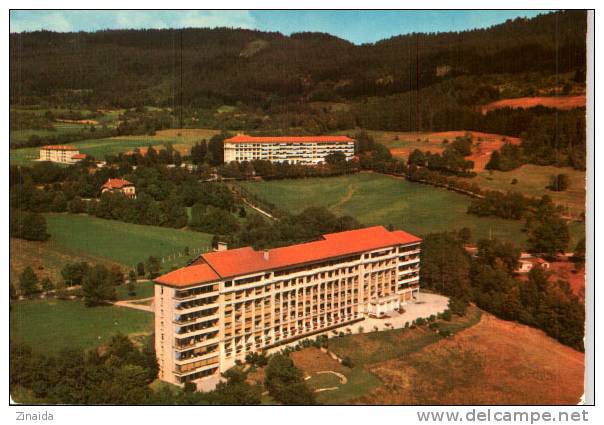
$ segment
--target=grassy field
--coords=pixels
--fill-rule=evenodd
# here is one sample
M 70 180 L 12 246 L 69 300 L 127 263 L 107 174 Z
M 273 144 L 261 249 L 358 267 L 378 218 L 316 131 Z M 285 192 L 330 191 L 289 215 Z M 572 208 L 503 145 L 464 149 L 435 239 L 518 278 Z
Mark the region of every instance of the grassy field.
M 62 248 L 55 244 L 48 242 L 27 241 L 22 239 L 10 238 L 10 280 L 16 284 L 19 275 L 25 267 L 31 266 L 40 280 L 48 276 L 54 284 L 62 280 L 61 271 L 66 264 L 81 261 L 85 261 L 91 264 L 100 264 L 110 267 L 114 265 L 123 266 L 119 262 L 99 257 L 80 251 L 75 251 Z
M 379 389 L 383 386 L 382 380 L 375 374 L 371 372 L 372 365 L 393 359 L 404 358 L 442 339 L 439 335 L 425 327 L 413 329 L 400 329 L 362 334 L 348 335 L 329 339 L 328 345 L 330 350 L 341 358 L 348 357 L 352 360 L 352 368 L 345 367 L 329 356 L 316 348 L 307 348 L 290 355 L 295 365 L 312 378 L 306 382 L 311 388 L 330 387 L 337 387 L 339 389 L 317 393 L 317 400 L 324 404 L 346 404 Z M 481 311 L 472 306 L 465 317 L 456 317 L 450 322 L 441 322 L 441 329 L 448 329 L 454 333 L 466 329 L 475 325 L 480 321 Z M 320 375 L 316 372 L 329 370 L 340 373 L 346 376 L 348 382 L 344 384 L 338 383 L 333 375 Z
M 162 266 L 165 271 L 173 266 L 182 266 L 195 254 L 194 249 L 208 250 L 211 242 L 211 236 L 203 233 L 191 231 L 133 224 L 101 219 L 85 215 L 61 214 L 46 214 L 48 230 L 52 237 L 47 243 L 51 249 L 55 248 L 63 252 L 71 253 L 75 256 L 82 253 L 88 256 L 95 257 L 119 263 L 125 266 L 133 267 L 140 261 L 144 261 L 151 255 L 164 259 Z M 184 249 L 187 245 L 190 250 L 190 257 L 184 257 Z
M 204 139 L 208 139 L 219 132 L 218 130 L 202 129 L 171 129 L 156 132 L 153 136 L 142 135 L 132 136 L 125 136 L 97 139 L 92 139 L 76 142 L 69 144 L 76 147 L 83 153 L 93 156 L 98 160 L 103 160 L 106 155 L 113 154 L 124 153 L 132 150 L 136 148 L 143 149 L 151 145 L 157 149 L 161 148 L 164 144 L 172 143 L 174 147 L 182 153 L 188 153 L 192 145 L 197 141 Z M 14 149 L 10 150 L 10 164 L 24 165 L 39 157 L 39 147 L 29 148 Z
M 481 218 L 466 213 L 471 198 L 447 190 L 378 174 L 363 173 L 353 175 L 328 178 L 320 178 L 258 182 L 243 182 L 242 185 L 249 191 L 281 208 L 297 214 L 309 206 L 325 206 L 335 213 L 351 215 L 365 225 L 390 225 L 422 236 L 432 232 L 455 230 L 465 227 L 471 228 L 475 239 L 492 237 L 512 241 L 520 246 L 526 246 L 526 234 L 522 232 L 523 222 L 493 218 Z M 579 223 L 572 223 L 571 228 L 574 240 L 584 234 L 584 227 Z
M 360 404 L 430 405 L 504 405 L 508 404 L 573 405 L 577 404 L 583 391 L 584 359 L 583 354 L 559 343 L 538 330 L 512 322 L 504 321 L 484 313 L 479 323 L 449 338 L 443 339 L 403 357 L 395 358 L 371 365 L 368 369 L 385 384 L 353 402 Z
M 554 202 L 569 208 L 574 212 L 585 210 L 586 188 L 585 171 L 576 170 L 569 167 L 540 166 L 527 164 L 509 172 L 493 171 L 483 171 L 473 178 L 465 179 L 471 183 L 476 183 L 483 189 L 505 191 L 516 191 L 531 197 L 540 197 L 545 194 L 549 195 Z M 570 186 L 568 190 L 561 192 L 557 192 L 546 189 L 550 182 L 550 177 L 558 174 L 568 174 L 570 181 Z M 511 184 L 513 179 L 517 179 L 517 184 Z
M 426 327 L 419 327 L 415 329 L 400 329 L 351 335 L 334 338 L 329 340 L 329 350 L 337 354 L 340 358 L 349 357 L 355 366 L 363 366 L 377 363 L 396 358 L 403 358 L 430 344 L 438 341 L 442 338 L 433 331 Z M 440 329 L 455 333 L 477 324 L 481 317 L 481 311 L 475 307 L 470 307 L 465 317 L 455 317 L 451 322 L 440 321 Z
M 128 287 L 127 283 L 116 287 L 117 300 L 133 300 L 142 299 L 146 298 L 153 297 L 154 293 L 154 286 L 153 282 L 149 281 L 142 282 L 137 282 L 135 285 L 135 294 L 131 296 L 128 292 Z
M 80 301 L 51 300 L 40 300 L 22 301 L 13 303 L 10 314 L 10 334 L 11 338 L 29 345 L 35 350 L 49 354 L 56 354 L 65 348 L 87 349 L 106 343 L 111 336 L 119 332 L 128 335 L 150 334 L 153 329 L 153 314 L 146 312 L 127 308 L 108 306 L 88 308 Z

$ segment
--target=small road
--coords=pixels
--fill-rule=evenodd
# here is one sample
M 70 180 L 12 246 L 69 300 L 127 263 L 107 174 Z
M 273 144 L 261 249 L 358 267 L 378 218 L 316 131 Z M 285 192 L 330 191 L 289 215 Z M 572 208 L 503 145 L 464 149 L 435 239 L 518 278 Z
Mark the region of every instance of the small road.
M 154 313 L 154 308 L 153 304 L 149 305 L 139 304 L 140 302 L 145 301 L 151 300 L 155 297 L 149 297 L 149 298 L 133 300 L 125 301 L 124 300 L 120 301 L 116 301 L 111 304 L 120 307 L 130 308 L 149 312 Z
M 273 220 L 278 220 L 278 219 L 266 211 L 249 202 L 248 200 L 242 197 L 242 201 L 251 208 L 263 215 Z

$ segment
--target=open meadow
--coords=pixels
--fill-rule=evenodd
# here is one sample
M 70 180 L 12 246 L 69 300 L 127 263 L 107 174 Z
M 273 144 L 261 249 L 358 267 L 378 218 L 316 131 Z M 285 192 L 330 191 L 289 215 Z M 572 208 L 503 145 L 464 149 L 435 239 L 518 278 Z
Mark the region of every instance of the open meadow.
M 557 342 L 537 329 L 500 319 L 471 306 L 464 317 L 455 316 L 451 322 L 441 321 L 440 328 L 450 330 L 453 335 L 444 339 L 426 326 L 329 338 L 328 349 L 342 358 L 349 358 L 353 367 L 345 367 L 317 348 L 306 348 L 290 355 L 295 364 L 310 378 L 307 382 L 313 388 L 330 388 L 316 394 L 318 400 L 325 404 L 370 404 L 416 405 L 445 404 L 457 405 L 474 404 L 576 404 L 583 392 L 583 376 L 584 354 Z M 337 373 L 346 377 L 346 382 L 334 380 Z M 330 376 L 323 376 L 327 370 L 333 372 Z
M 453 336 L 428 345 L 408 355 L 372 364 L 368 369 L 385 384 L 363 397 L 356 399 L 353 403 L 363 404 L 444 405 L 526 404 L 543 405 L 577 405 L 583 392 L 584 355 L 552 339 L 539 330 L 515 323 L 501 320 L 484 312 L 479 323 Z
M 134 224 L 102 219 L 85 215 L 63 214 L 47 214 L 48 231 L 52 237 L 45 243 L 52 249 L 56 249 L 77 256 L 81 253 L 90 256 L 118 263 L 128 267 L 133 267 L 140 261 L 144 262 L 151 255 L 164 259 L 162 266 L 164 270 L 168 270 L 173 266 L 183 266 L 194 254 L 194 250 L 206 251 L 210 249 L 211 236 L 204 233 L 186 230 Z M 190 253 L 189 258 L 184 256 L 184 247 L 189 247 Z M 172 259 L 175 253 L 177 258 Z M 177 253 L 183 253 L 180 257 Z
M 568 167 L 543 166 L 527 164 L 514 170 L 505 172 L 493 170 L 486 170 L 479 173 L 476 177 L 464 179 L 470 183 L 477 183 L 482 189 L 503 191 L 515 191 L 530 197 L 540 197 L 544 195 L 550 196 L 554 202 L 567 208 L 575 215 L 585 210 L 586 188 L 585 172 Z M 550 177 L 559 174 L 565 174 L 569 176 L 570 185 L 567 190 L 558 192 L 546 188 L 550 183 Z M 511 183 L 515 178 L 517 183 Z
M 153 314 L 143 311 L 113 306 L 87 307 L 79 300 L 68 300 L 45 299 L 14 302 L 11 306 L 10 319 L 11 323 L 10 330 L 11 339 L 30 345 L 34 350 L 44 354 L 57 354 L 63 349 L 86 349 L 95 347 L 108 342 L 109 338 L 118 332 L 133 337 L 138 337 L 151 334 L 153 330 Z
M 106 155 L 114 155 L 129 152 L 137 148 L 144 151 L 150 144 L 157 149 L 162 148 L 165 144 L 170 143 L 183 154 L 188 154 L 191 146 L 196 142 L 204 139 L 208 140 L 214 135 L 220 132 L 218 130 L 204 129 L 170 129 L 166 130 L 157 131 L 155 135 L 146 135 L 124 136 L 96 139 L 93 138 L 86 140 L 70 143 L 70 145 L 75 146 L 81 152 L 94 157 L 98 160 L 104 160 Z M 39 147 L 10 149 L 10 163 L 17 165 L 25 165 L 39 158 Z
M 323 206 L 340 215 L 345 214 L 353 216 L 364 225 L 389 225 L 423 236 L 433 232 L 451 231 L 467 227 L 471 229 L 475 240 L 490 237 L 511 241 L 520 246 L 526 246 L 526 234 L 522 231 L 523 221 L 506 220 L 497 218 L 483 218 L 465 213 L 471 198 L 460 194 L 440 188 L 411 182 L 399 178 L 373 173 L 362 173 L 353 175 L 325 178 L 251 182 L 241 182 L 244 188 L 261 198 L 274 204 L 279 208 L 295 213 L 299 213 L 308 206 Z M 571 223 L 572 245 L 585 234 L 583 223 Z

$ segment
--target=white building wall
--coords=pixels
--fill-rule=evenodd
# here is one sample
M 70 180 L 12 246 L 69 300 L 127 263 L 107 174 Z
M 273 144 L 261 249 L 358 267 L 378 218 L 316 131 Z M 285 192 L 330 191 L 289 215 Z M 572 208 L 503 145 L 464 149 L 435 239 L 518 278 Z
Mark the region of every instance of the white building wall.
M 347 160 L 351 160 L 354 155 L 354 141 L 349 142 L 317 143 L 304 143 L 300 142 L 296 143 L 281 143 L 277 142 L 273 143 L 262 142 L 254 143 L 231 143 L 225 142 L 224 147 L 224 159 L 225 163 L 235 161 L 240 162 L 258 160 L 267 160 L 273 162 L 287 162 L 299 164 L 315 165 L 324 162 L 325 157 L 329 154 L 335 152 L 343 152 Z

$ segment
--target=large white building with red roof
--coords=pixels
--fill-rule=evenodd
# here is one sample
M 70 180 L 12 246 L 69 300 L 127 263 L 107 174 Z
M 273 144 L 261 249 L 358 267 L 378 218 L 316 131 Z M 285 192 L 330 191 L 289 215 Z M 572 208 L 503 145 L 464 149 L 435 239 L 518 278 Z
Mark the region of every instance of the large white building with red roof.
M 155 281 L 155 341 L 160 379 L 176 384 L 192 381 L 207 389 L 207 382 L 216 382 L 222 372 L 233 366 L 236 360 L 244 361 L 246 354 L 269 349 L 302 338 L 350 325 L 369 316 L 381 317 L 398 310 L 401 305 L 416 298 L 419 291 L 420 238 L 399 230 L 393 232 L 380 226 L 324 235 L 317 241 L 261 251 L 248 247 L 204 253 L 190 265 L 158 277 Z
M 315 165 L 325 161 L 325 157 L 331 153 L 342 152 L 347 160 L 353 159 L 354 153 L 354 140 L 346 136 L 275 136 L 259 137 L 240 134 L 224 140 L 224 159 L 225 163 L 234 161 L 238 162 L 258 160 L 267 160 L 273 162 L 286 162 L 294 164 Z
M 72 164 L 81 161 L 87 157 L 86 154 L 80 153 L 78 149 L 73 146 L 61 145 L 49 145 L 40 147 L 40 161 L 47 161 L 68 164 Z

